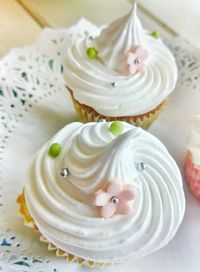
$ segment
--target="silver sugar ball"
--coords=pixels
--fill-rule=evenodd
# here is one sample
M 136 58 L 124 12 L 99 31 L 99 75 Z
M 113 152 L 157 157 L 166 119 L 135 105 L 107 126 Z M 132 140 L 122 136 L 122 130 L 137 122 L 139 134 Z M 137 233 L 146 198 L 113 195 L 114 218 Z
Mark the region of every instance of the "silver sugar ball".
M 62 168 L 59 174 L 61 178 L 66 178 L 69 174 L 69 170 L 66 168 Z
M 106 119 L 99 119 L 99 122 L 106 122 Z
M 142 61 L 138 58 L 136 58 L 134 62 L 136 63 L 134 64 L 140 64 L 141 62 Z
M 145 170 L 146 166 L 144 162 L 141 162 L 137 164 L 137 168 L 140 172 L 141 171 Z
M 89 41 L 90 39 L 91 41 L 95 39 L 95 36 L 93 35 L 89 35 L 88 39 L 89 37 Z
M 113 196 L 112 198 L 111 196 L 111 202 L 114 204 L 118 204 L 119 202 L 119 200 L 117 196 Z
M 111 86 L 114 87 L 118 86 L 117 85 L 117 83 L 113 81 L 112 83 L 111 81 Z

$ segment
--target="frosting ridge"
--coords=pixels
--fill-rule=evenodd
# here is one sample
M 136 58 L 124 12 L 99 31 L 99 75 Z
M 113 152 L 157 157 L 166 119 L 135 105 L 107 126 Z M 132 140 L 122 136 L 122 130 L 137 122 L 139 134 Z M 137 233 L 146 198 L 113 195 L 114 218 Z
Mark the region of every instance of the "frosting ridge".
M 137 16 L 137 4 L 135 3 L 132 9 L 128 14 L 121 18 L 113 22 L 107 27 L 102 30 L 100 36 L 94 39 L 94 43 L 99 53 L 99 57 L 103 62 L 105 66 L 109 68 L 122 74 L 124 74 L 124 64 L 123 62 L 124 54 L 131 48 L 138 45 L 145 45 L 145 37 L 141 22 Z

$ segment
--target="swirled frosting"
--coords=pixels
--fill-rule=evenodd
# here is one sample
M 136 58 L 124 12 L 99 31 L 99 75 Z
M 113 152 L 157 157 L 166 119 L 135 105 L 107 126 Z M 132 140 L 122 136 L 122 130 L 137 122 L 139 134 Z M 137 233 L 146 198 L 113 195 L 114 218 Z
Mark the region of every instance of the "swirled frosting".
M 111 23 L 107 28 L 103 29 L 100 36 L 95 39 L 95 46 L 98 50 L 100 59 L 102 60 L 105 66 L 122 74 L 124 74 L 124 68 L 123 57 L 124 53 L 128 51 L 131 48 L 140 45 L 145 45 L 146 41 L 146 37 L 140 21 L 136 13 L 137 8 L 136 3 L 133 9 L 125 16 Z
M 200 165 L 200 115 L 197 115 L 193 117 L 191 121 L 190 126 L 189 136 L 187 148 L 191 153 L 193 158 L 193 162 L 198 165 Z
M 165 100 L 175 87 L 177 79 L 177 67 L 173 55 L 160 39 L 153 38 L 147 31 L 143 30 L 141 23 L 136 13 L 136 4 L 129 14 L 113 22 L 106 28 L 102 30 L 100 36 L 93 39 L 86 38 L 66 48 L 65 73 L 66 84 L 73 92 L 74 97 L 82 104 L 90 106 L 97 112 L 105 116 L 132 116 L 146 113 L 154 109 Z M 126 75 L 124 72 L 124 61 L 123 63 L 124 54 L 132 47 L 141 45 L 148 53 L 148 58 L 145 60 L 143 73 L 137 73 L 133 75 Z M 98 59 L 91 59 L 87 57 L 86 50 L 91 47 L 95 48 L 98 52 Z
M 40 231 L 45 237 L 59 248 L 82 258 L 98 262 L 111 263 L 118 263 L 128 258 L 136 259 L 152 252 L 166 245 L 175 234 L 183 218 L 185 203 L 181 176 L 177 165 L 161 142 L 149 133 L 140 128 L 136 128 L 124 122 L 124 131 L 120 136 L 116 137 L 109 131 L 110 123 L 104 122 L 83 124 L 76 122 L 66 126 L 53 137 L 36 155 L 32 163 L 29 173 L 29 181 L 25 187 L 25 196 L 28 209 Z M 136 190 L 133 209 L 130 215 L 116 215 L 110 218 L 99 217 L 96 207 L 92 205 L 91 194 L 104 185 L 104 181 L 109 178 L 117 178 L 128 184 L 133 185 Z M 62 144 L 62 153 L 54 159 L 48 155 L 49 145 L 54 142 Z M 60 168 L 67 167 L 70 174 L 64 179 L 59 176 Z M 138 169 L 138 163 L 145 163 L 146 168 L 142 171 Z

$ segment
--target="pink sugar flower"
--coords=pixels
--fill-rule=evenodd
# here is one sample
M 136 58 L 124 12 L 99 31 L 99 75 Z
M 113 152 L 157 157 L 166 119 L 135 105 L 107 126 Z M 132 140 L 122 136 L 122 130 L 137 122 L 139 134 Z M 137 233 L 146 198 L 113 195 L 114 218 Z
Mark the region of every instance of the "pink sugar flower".
M 132 185 L 126 184 L 127 185 L 122 185 L 122 183 L 118 180 L 109 180 L 111 181 L 107 181 L 106 185 L 101 189 L 97 191 L 93 194 L 93 204 L 98 207 L 99 207 L 101 217 L 108 218 L 108 217 L 112 217 L 114 215 L 121 214 L 125 215 L 130 214 L 133 208 L 133 200 L 135 196 L 135 191 Z
M 138 72 L 142 73 L 144 70 L 144 61 L 148 56 L 148 51 L 142 48 L 142 46 L 138 45 L 140 46 L 133 47 L 126 53 L 125 58 L 125 71 L 127 75 L 133 75 Z

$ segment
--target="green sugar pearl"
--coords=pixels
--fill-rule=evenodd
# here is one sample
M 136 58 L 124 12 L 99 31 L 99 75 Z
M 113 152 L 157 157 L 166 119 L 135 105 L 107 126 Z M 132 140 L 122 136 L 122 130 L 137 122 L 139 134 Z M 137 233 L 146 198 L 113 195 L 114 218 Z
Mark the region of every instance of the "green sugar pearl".
M 109 130 L 114 136 L 118 136 L 119 135 L 123 132 L 124 126 L 122 122 L 118 121 L 113 121 L 110 126 L 109 129 Z
M 97 50 L 96 49 L 91 47 L 92 48 L 88 48 L 87 51 L 87 56 L 92 59 L 96 59 L 98 54 Z
M 48 154 L 52 157 L 56 157 L 61 153 L 62 149 L 61 145 L 58 143 L 53 143 L 49 148 Z
M 156 39 L 158 39 L 160 37 L 160 33 L 157 31 L 153 31 L 151 34 L 151 36 L 155 38 Z

